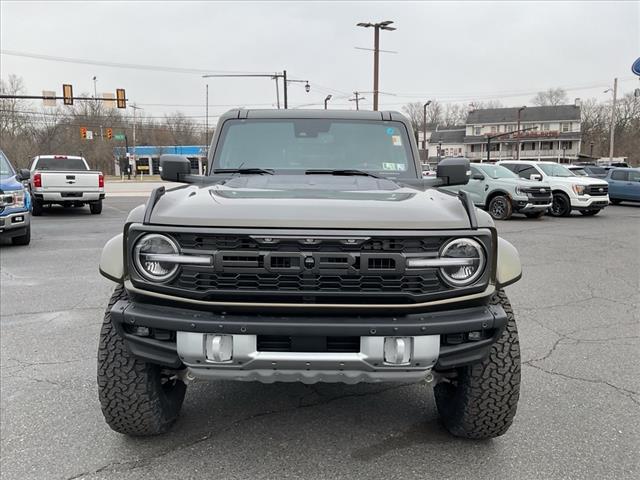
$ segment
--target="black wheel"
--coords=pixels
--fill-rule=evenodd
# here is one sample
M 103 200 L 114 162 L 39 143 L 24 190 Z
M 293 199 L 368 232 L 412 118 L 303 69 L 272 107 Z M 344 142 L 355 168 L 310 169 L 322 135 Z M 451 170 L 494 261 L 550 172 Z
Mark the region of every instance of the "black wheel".
M 29 245 L 31 236 L 30 225 L 27 229 L 25 234 L 21 236 L 14 237 L 11 239 L 13 245 Z
M 503 435 L 510 427 L 516 413 L 519 396 L 521 372 L 520 351 L 516 323 L 511 306 L 505 293 L 499 289 L 492 297 L 491 303 L 501 305 L 507 314 L 508 322 L 500 338 L 491 348 L 490 354 L 483 362 L 456 369 L 454 377 L 446 378 L 435 386 L 435 400 L 442 421 L 447 430 L 455 436 L 474 439 L 486 439 Z
M 525 213 L 526 217 L 531 218 L 539 218 L 543 216 L 545 212 L 544 211 L 540 211 L 538 212 L 531 212 Z
M 615 199 L 610 199 L 610 202 L 614 205 L 619 205 L 622 201 L 623 200 Z
M 100 214 L 102 210 L 102 200 L 100 200 L 96 202 L 93 202 L 89 204 L 91 213 L 94 214 Z
M 598 214 L 601 210 L 602 209 L 593 209 L 589 210 L 581 210 L 580 213 L 585 216 L 593 216 Z
M 98 355 L 98 386 L 101 408 L 107 424 L 114 430 L 120 433 L 137 436 L 155 435 L 167 431 L 177 418 L 183 402 L 187 386 L 175 377 L 175 373 L 166 370 L 159 366 L 141 361 L 130 354 L 110 317 L 110 308 L 119 300 L 128 298 L 122 284 L 115 289 L 105 313 L 100 336 Z
M 551 207 L 550 212 L 552 216 L 561 217 L 565 217 L 570 215 L 571 211 L 571 206 L 569 197 L 565 194 L 560 192 L 553 194 L 553 202 Z
M 510 199 L 505 196 L 499 195 L 491 199 L 488 206 L 488 211 L 492 218 L 498 220 L 506 220 L 510 218 L 512 214 L 512 205 Z
M 41 216 L 43 212 L 43 202 L 37 199 L 33 199 L 32 210 L 32 215 L 35 216 Z

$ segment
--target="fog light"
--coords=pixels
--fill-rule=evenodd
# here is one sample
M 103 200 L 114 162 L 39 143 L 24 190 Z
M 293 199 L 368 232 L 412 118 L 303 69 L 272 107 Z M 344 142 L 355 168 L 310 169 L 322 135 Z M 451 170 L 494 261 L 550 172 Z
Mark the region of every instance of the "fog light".
M 17 216 L 13 218 L 13 222 L 16 223 L 22 222 L 24 221 L 24 217 L 22 216 Z
M 148 337 L 150 333 L 149 327 L 139 326 L 137 327 L 136 327 L 134 331 L 133 330 L 134 335 L 142 337 Z
M 413 338 L 411 337 L 385 337 L 384 344 L 384 359 L 385 363 L 397 365 L 407 364 L 410 363 Z
M 233 351 L 233 337 L 229 335 L 207 334 L 205 341 L 205 346 L 206 358 L 211 361 L 218 362 L 227 362 L 232 359 Z
M 482 332 L 480 331 L 473 331 L 468 333 L 468 340 L 471 341 L 478 341 L 482 339 Z

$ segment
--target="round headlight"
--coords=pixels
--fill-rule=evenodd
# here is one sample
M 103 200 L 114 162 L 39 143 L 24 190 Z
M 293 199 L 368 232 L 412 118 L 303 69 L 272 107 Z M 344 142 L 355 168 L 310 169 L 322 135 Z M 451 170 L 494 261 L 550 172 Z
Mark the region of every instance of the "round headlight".
M 163 262 L 153 258 L 153 254 L 178 254 L 179 250 L 177 244 L 169 237 L 159 234 L 146 234 L 139 239 L 134 246 L 133 255 L 136 268 L 139 274 L 148 280 L 155 282 L 160 282 L 165 281 L 172 277 L 178 270 L 178 265 L 174 263 Z
M 454 287 L 460 287 L 470 285 L 482 275 L 486 262 L 486 258 L 483 247 L 478 241 L 468 238 L 459 238 L 448 241 L 442 248 L 440 254 L 440 258 L 445 259 L 452 259 L 451 266 L 444 266 L 440 268 L 440 273 L 445 282 Z

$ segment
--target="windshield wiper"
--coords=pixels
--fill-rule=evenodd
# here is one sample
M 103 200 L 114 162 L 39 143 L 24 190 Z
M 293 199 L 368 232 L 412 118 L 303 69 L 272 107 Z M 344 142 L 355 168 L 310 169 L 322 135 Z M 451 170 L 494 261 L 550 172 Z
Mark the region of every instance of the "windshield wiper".
M 305 174 L 309 175 L 320 174 L 327 174 L 341 176 L 365 176 L 375 178 L 381 178 L 381 177 L 363 170 L 351 169 L 339 169 L 335 170 L 327 169 L 315 169 L 311 170 L 306 170 Z
M 262 174 L 273 175 L 274 173 L 273 169 L 251 168 L 238 168 L 236 169 L 217 169 L 213 170 L 214 174 L 222 173 L 222 174 L 226 173 L 239 174 Z

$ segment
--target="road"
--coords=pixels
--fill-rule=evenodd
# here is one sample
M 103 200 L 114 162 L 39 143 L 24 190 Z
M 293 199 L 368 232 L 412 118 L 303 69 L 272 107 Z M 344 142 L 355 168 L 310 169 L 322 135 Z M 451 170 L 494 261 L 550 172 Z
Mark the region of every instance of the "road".
M 596 217 L 517 219 L 499 223 L 499 233 L 519 248 L 524 270 L 523 280 L 507 289 L 518 318 L 523 356 L 522 395 L 514 425 L 506 435 L 491 441 L 465 441 L 449 436 L 438 423 L 432 391 L 428 385 L 330 385 L 219 383 L 197 383 L 190 385 L 180 419 L 170 433 L 156 438 L 128 438 L 112 432 L 104 423 L 98 403 L 96 381 L 96 350 L 102 314 L 113 285 L 98 275 L 97 265 L 102 245 L 120 230 L 127 212 L 144 198 L 108 197 L 101 216 L 90 215 L 87 208 L 71 210 L 54 209 L 50 214 L 33 219 L 33 240 L 29 247 L 1 246 L 1 475 L 3 479 L 194 479 L 373 478 L 396 479 L 431 478 L 518 479 L 639 478 L 640 410 L 639 340 L 640 284 L 640 206 L 612 206 Z

